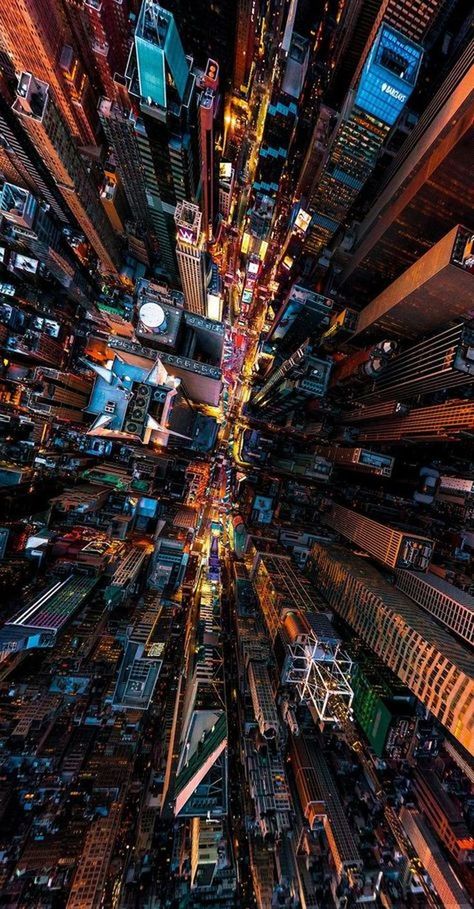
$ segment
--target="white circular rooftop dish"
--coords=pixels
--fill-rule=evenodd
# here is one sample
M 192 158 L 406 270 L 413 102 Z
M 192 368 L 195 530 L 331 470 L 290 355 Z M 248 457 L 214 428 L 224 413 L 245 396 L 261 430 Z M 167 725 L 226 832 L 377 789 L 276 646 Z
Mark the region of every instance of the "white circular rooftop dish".
M 145 327 L 149 329 L 158 329 L 164 325 L 166 318 L 165 313 L 162 307 L 158 304 L 154 302 L 146 302 L 141 307 L 139 311 L 139 316 L 140 320 Z

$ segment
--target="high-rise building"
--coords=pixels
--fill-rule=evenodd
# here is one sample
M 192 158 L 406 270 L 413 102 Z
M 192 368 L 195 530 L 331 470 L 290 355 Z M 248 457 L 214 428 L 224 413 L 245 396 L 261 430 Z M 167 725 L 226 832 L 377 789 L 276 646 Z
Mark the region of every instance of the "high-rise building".
M 115 845 L 117 834 L 124 805 L 126 786 L 119 786 L 119 795 L 116 801 L 112 802 L 110 810 L 106 817 L 101 817 L 89 827 L 75 873 L 68 902 L 69 909 L 91 909 L 100 897 L 106 884 L 109 867 Z
M 468 751 L 474 754 L 474 732 L 471 706 L 474 693 L 474 681 L 472 677 L 472 661 L 470 653 L 423 611 L 405 596 L 393 588 L 367 561 L 339 546 L 316 543 L 312 549 L 309 571 L 318 587 L 334 609 L 406 685 Z
M 135 131 L 135 120 L 132 108 L 127 98 L 122 95 L 119 103 L 104 97 L 100 99 L 98 110 L 100 120 L 105 134 L 113 152 L 116 163 L 117 170 L 121 178 L 124 191 L 136 229 L 145 233 L 150 221 L 148 210 L 145 183 L 144 168 L 141 161 L 137 138 Z
M 422 58 L 422 48 L 403 33 L 383 23 L 374 40 L 354 89 L 347 96 L 343 109 L 329 140 L 313 200 L 314 211 L 305 242 L 304 252 L 317 255 L 329 242 L 344 221 L 351 206 L 374 168 L 378 154 L 392 127 L 398 119 L 415 87 Z
M 198 179 L 198 157 L 194 130 L 196 117 L 195 92 L 195 77 L 191 70 L 192 59 L 185 55 L 174 17 L 155 0 L 144 0 L 137 22 L 133 48 L 127 68 L 127 84 L 132 104 L 137 106 L 135 134 L 143 169 L 148 211 L 154 232 L 158 240 L 163 267 L 170 279 L 177 279 L 174 213 L 178 201 L 195 201 Z
M 178 351 L 160 350 L 159 358 L 165 369 L 177 378 L 182 379 L 187 397 L 193 401 L 209 404 L 213 406 L 217 406 L 222 388 L 222 371 L 220 367 L 224 338 L 224 325 L 220 322 L 212 321 L 190 312 L 186 312 L 184 317 L 185 335 L 185 343 Z M 106 348 L 106 359 L 113 359 L 118 352 L 122 361 L 134 364 L 139 360 L 139 365 L 143 369 L 143 359 L 148 360 L 151 371 L 157 353 L 127 338 L 110 335 Z
M 97 578 L 71 575 L 64 580 L 52 583 L 38 596 L 34 596 L 31 601 L 4 625 L 0 633 L 0 661 L 6 658 L 16 651 L 35 648 L 53 647 L 58 635 L 91 594 L 97 583 Z
M 260 552 L 255 564 L 252 578 L 271 640 L 273 643 L 281 631 L 284 619 L 288 615 L 293 617 L 296 612 L 305 615 L 315 614 L 325 609 L 325 604 L 321 606 L 321 599 L 306 577 L 298 570 L 288 555 Z
M 59 283 L 67 292 L 69 297 L 77 301 L 85 301 L 85 291 L 89 288 L 80 271 L 79 266 L 65 240 L 62 229 L 64 221 L 57 219 L 54 210 L 44 199 L 39 199 L 25 188 L 5 181 L 0 196 L 0 212 L 3 218 L 1 229 L 2 239 L 7 243 L 11 260 L 19 261 L 16 253 L 24 252 L 28 256 L 34 257 Z
M 215 211 L 216 192 L 215 183 L 214 136 L 214 122 L 216 99 L 214 91 L 208 87 L 202 91 L 199 101 L 199 109 L 198 113 L 199 123 L 199 136 L 201 171 L 201 206 L 203 218 L 202 227 L 206 240 L 212 239 Z
M 354 691 L 353 709 L 355 718 L 362 728 L 377 756 L 381 758 L 394 752 L 399 757 L 408 753 L 413 744 L 413 734 L 416 728 L 416 702 L 412 693 L 387 667 L 380 659 L 355 640 L 351 642 L 351 654 L 354 658 L 354 666 L 352 680 Z
M 12 110 L 12 106 L 15 100 L 15 96 L 10 90 L 9 86 L 3 78 L 0 83 L 0 128 L 1 132 L 0 149 L 1 158 L 0 169 L 7 180 L 30 190 L 39 202 L 43 201 L 50 207 L 60 222 L 67 223 L 70 217 L 68 208 L 51 174 L 48 170 L 31 140 Z
M 441 404 L 436 404 L 423 407 L 412 407 L 409 412 L 399 416 L 395 416 L 389 420 L 382 418 L 371 421 L 369 426 L 361 428 L 358 434 L 358 442 L 375 442 L 380 443 L 402 441 L 444 441 L 458 439 L 464 436 L 469 437 L 474 429 L 474 403 L 460 399 L 453 399 Z
M 227 808 L 228 790 L 228 759 L 227 750 L 228 728 L 224 697 L 223 651 L 220 634 L 220 608 L 213 600 L 211 582 L 204 578 L 200 591 L 196 626 L 188 631 L 187 649 L 189 667 L 182 716 L 181 740 L 179 746 L 179 758 L 175 784 L 175 816 L 217 819 L 225 815 Z
M 467 317 L 474 308 L 474 276 L 471 270 L 471 265 L 474 243 L 472 231 L 460 226 L 456 226 L 365 307 L 359 315 L 354 336 L 370 336 L 381 333 L 404 337 L 414 338 L 445 325 L 453 319 L 459 317 Z
M 334 110 L 322 104 L 319 109 L 318 116 L 311 135 L 296 186 L 296 198 L 302 198 L 307 206 L 311 207 L 316 196 L 319 176 L 327 145 L 333 126 Z
M 63 0 L 64 12 L 76 44 L 80 50 L 92 79 L 98 82 L 97 89 L 111 101 L 117 97 L 118 87 L 114 77 L 124 75 L 131 43 L 131 27 L 130 16 L 132 9 L 128 0 L 101 0 L 95 3 L 88 0 Z
M 454 585 L 430 572 L 422 575 L 411 571 L 398 571 L 397 576 L 397 587 L 448 629 L 463 639 L 469 644 L 474 644 L 474 598 Z
M 461 864 L 471 863 L 474 858 L 474 839 L 470 834 L 468 827 L 456 802 L 447 792 L 435 771 L 426 768 L 416 769 L 414 775 L 414 791 L 419 805 L 431 826 L 456 861 Z
M 256 239 L 265 241 L 269 238 L 276 214 L 277 199 L 285 208 L 288 204 L 290 170 L 290 151 L 296 132 L 300 102 L 303 96 L 309 61 L 309 40 L 293 32 L 290 24 L 289 30 L 285 33 L 280 51 L 282 57 L 277 79 L 273 81 L 273 89 L 265 114 L 265 118 L 253 185 L 253 204 L 250 210 L 250 232 Z M 304 215 L 300 215 L 292 225 L 280 256 L 285 262 L 284 255 L 287 247 L 290 243 L 293 229 L 297 231 L 302 217 L 304 222 Z M 281 18 L 283 11 L 283 5 L 273 9 L 275 18 Z
M 394 466 L 394 458 L 387 454 L 357 447 L 345 447 L 341 445 L 332 445 L 328 446 L 316 446 L 316 453 L 327 459 L 336 466 L 351 470 L 376 476 L 390 477 Z
M 365 384 L 368 378 L 376 380 L 383 374 L 383 370 L 396 354 L 398 346 L 395 342 L 386 339 L 361 350 L 357 350 L 335 363 L 331 378 L 331 388 L 346 384 Z
M 360 55 L 354 77 L 355 81 L 364 64 L 366 57 L 369 52 L 381 22 L 385 22 L 394 28 L 400 31 L 413 41 L 420 42 L 424 41 L 430 29 L 434 24 L 444 5 L 443 0 L 410 0 L 383 0 L 379 7 L 378 13 L 373 25 L 364 50 Z
M 343 241 L 352 254 L 343 258 L 343 270 L 338 282 L 345 294 L 350 294 L 353 299 L 375 296 L 453 228 L 453 221 L 470 225 L 474 200 L 468 172 L 469 148 L 472 135 L 472 121 L 474 102 L 474 91 L 471 78 L 474 41 L 470 42 L 454 65 L 390 166 L 367 214 Z
M 328 326 L 333 304 L 332 300 L 306 287 L 294 283 L 286 295 L 278 310 L 266 340 L 266 344 L 277 350 L 279 354 L 288 355 L 308 338 L 314 336 L 317 332 Z
M 219 212 L 222 216 L 224 220 L 228 219 L 231 209 L 235 177 L 235 170 L 233 166 L 230 162 L 221 162 L 219 166 L 219 181 L 218 204 Z
M 389 401 L 389 402 L 367 406 L 362 406 L 344 413 L 344 420 L 346 424 L 354 424 L 370 422 L 382 418 L 388 418 L 406 415 L 409 409 L 408 406 L 397 401 Z
M 273 369 L 263 387 L 256 392 L 251 399 L 251 407 L 264 411 L 267 418 L 285 419 L 292 411 L 297 411 L 313 399 L 322 398 L 327 390 L 332 363 L 328 360 L 317 357 L 311 343 L 308 339 L 280 366 Z
M 31 385 L 27 393 L 28 409 L 35 413 L 43 414 L 49 419 L 57 419 L 74 422 L 82 422 L 83 418 L 82 411 L 86 408 L 92 387 L 92 383 L 89 377 L 50 368 L 44 367 L 35 367 L 31 380 Z
M 403 400 L 442 389 L 459 387 L 474 383 L 474 367 L 471 354 L 474 338 L 474 331 L 472 323 L 457 322 L 453 325 L 403 351 L 385 364 L 377 375 L 372 391 L 362 396 L 359 401 L 367 404 L 396 398 Z
M 88 79 L 81 70 L 81 65 L 70 43 L 70 35 L 61 4 L 56 0 L 46 4 L 36 0 L 2 0 L 0 7 L 0 16 L 2 23 L 2 45 L 7 52 L 17 73 L 28 72 L 34 74 L 38 80 L 47 82 L 55 104 L 72 135 L 77 137 L 85 144 L 95 144 L 95 132 L 88 113 Z M 74 81 L 79 76 L 79 83 Z
M 400 820 L 422 864 L 428 873 L 441 899 L 444 906 L 454 906 L 458 909 L 469 909 L 469 900 L 454 871 L 444 857 L 442 851 L 420 812 L 403 806 L 400 813 Z
M 176 207 L 175 218 L 177 237 L 176 251 L 181 282 L 183 288 L 186 308 L 199 315 L 207 315 L 206 300 L 207 279 L 206 274 L 206 255 L 204 245 L 204 238 L 201 225 L 202 221 L 202 215 L 197 205 L 181 201 Z
M 120 260 L 118 244 L 111 226 L 101 206 L 97 191 L 87 171 L 66 125 L 49 92 L 49 84 L 38 79 L 30 73 L 24 72 L 20 75 L 15 104 L 13 109 L 38 150 L 46 166 L 54 177 L 63 198 L 105 269 L 116 274 Z
M 333 505 L 329 514 L 324 516 L 325 522 L 349 541 L 360 546 L 380 563 L 391 568 L 409 568 L 419 571 L 426 571 L 429 565 L 433 548 L 433 541 L 424 536 L 385 525 L 372 519 L 365 515 L 339 505 Z
M 346 813 L 340 799 L 337 788 L 322 750 L 311 735 L 291 736 L 290 749 L 292 767 L 302 811 L 311 829 L 317 829 L 321 823 L 324 828 L 339 881 L 348 872 L 360 872 L 363 867 L 363 861 L 348 822 Z
M 220 887 L 220 894 L 223 890 L 221 878 L 223 866 L 228 867 L 223 859 L 226 853 L 226 846 L 223 825 L 216 821 L 210 822 L 195 816 L 191 821 L 191 883 L 192 891 L 196 900 L 205 900 L 205 895 L 209 893 L 209 900 L 211 900 L 216 887 Z M 232 900 L 232 891 L 229 896 Z
M 252 0 L 238 0 L 237 9 L 234 65 L 233 80 L 233 88 L 235 92 L 246 94 L 248 89 L 256 38 L 256 18 L 255 5 Z
M 275 207 L 280 185 L 280 180 L 286 163 L 297 118 L 297 105 L 294 98 L 275 88 L 270 102 L 267 108 L 262 140 L 259 151 L 257 166 L 253 186 L 254 200 L 250 212 L 250 232 L 256 239 L 265 240 L 269 237 L 275 214 Z
M 387 0 L 354 0 L 356 1 L 345 5 L 338 28 L 335 32 L 333 40 L 332 55 L 333 68 L 329 85 L 325 97 L 328 103 L 337 108 L 341 105 L 349 88 L 358 64 L 363 55 L 375 24 L 379 19 L 387 5 Z

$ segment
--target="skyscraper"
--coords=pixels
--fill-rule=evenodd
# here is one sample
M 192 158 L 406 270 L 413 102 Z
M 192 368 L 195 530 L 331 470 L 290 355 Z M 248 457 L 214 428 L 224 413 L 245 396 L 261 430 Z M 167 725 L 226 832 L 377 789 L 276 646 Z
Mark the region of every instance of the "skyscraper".
M 309 337 L 313 337 L 317 332 L 328 326 L 333 304 L 332 300 L 305 287 L 294 283 L 285 296 L 278 310 L 266 340 L 267 344 L 275 348 L 280 355 L 288 355 L 293 351 Z
M 345 447 L 341 445 L 335 445 L 333 446 L 317 446 L 316 453 L 327 459 L 335 465 L 342 468 L 376 476 L 390 477 L 394 466 L 394 458 L 390 455 L 375 451 L 357 447 Z
M 422 572 L 426 571 L 429 565 L 433 550 L 433 541 L 424 536 L 409 531 L 401 530 L 374 520 L 366 515 L 334 503 L 329 513 L 324 516 L 325 522 L 347 540 L 360 546 L 378 562 L 390 568 L 411 569 Z
M 474 334 L 472 323 L 459 321 L 403 351 L 384 364 L 377 375 L 372 391 L 359 397 L 359 401 L 369 403 L 395 399 L 404 400 L 441 389 L 460 387 L 474 383 L 474 367 L 471 356 Z
M 411 407 L 408 413 L 394 416 L 388 420 L 384 417 L 371 421 L 368 426 L 362 427 L 358 434 L 358 442 L 366 442 L 431 441 L 445 441 L 459 439 L 465 436 L 469 437 L 474 429 L 474 402 L 453 398 L 442 404 L 435 404 L 418 407 Z
M 246 94 L 253 60 L 253 54 L 256 37 L 255 32 L 256 25 L 255 16 L 255 4 L 250 0 L 238 0 L 237 9 L 234 65 L 233 80 L 233 88 L 235 92 Z
M 211 239 L 214 225 L 216 192 L 215 183 L 214 134 L 214 122 L 216 99 L 214 91 L 209 88 L 205 88 L 200 95 L 198 115 L 199 121 L 199 135 L 201 176 L 201 206 L 203 217 L 202 228 L 207 241 Z
M 327 92 L 325 97 L 328 103 L 337 107 L 342 104 L 362 55 L 372 32 L 375 23 L 383 10 L 387 5 L 387 0 L 355 0 L 345 6 L 342 15 L 340 25 L 334 36 L 333 59 L 334 66 Z
M 204 246 L 204 239 L 201 226 L 202 216 L 197 205 L 181 202 L 176 206 L 175 217 L 177 236 L 176 250 L 180 277 L 185 299 L 185 307 L 198 315 L 206 315 L 207 311 L 206 300 L 207 278 L 206 273 L 206 256 Z
M 12 108 L 36 146 L 46 166 L 54 178 L 65 201 L 106 270 L 117 272 L 119 261 L 119 250 L 116 238 L 100 203 L 97 191 L 86 169 L 69 131 L 49 92 L 49 84 L 26 72 L 21 72 L 19 80 L 16 100 Z
M 354 335 L 374 336 L 383 333 L 405 337 L 415 337 L 442 326 L 457 317 L 468 317 L 474 306 L 474 277 L 470 269 L 470 261 L 472 245 L 472 233 L 464 227 L 457 225 L 398 278 L 366 306 L 359 315 Z
M 401 810 L 401 821 L 407 834 L 436 888 L 445 906 L 454 905 L 462 909 L 469 909 L 469 904 L 464 890 L 461 886 L 458 878 L 443 855 L 442 851 L 420 812 L 414 809 L 403 806 Z
M 314 210 L 304 249 L 306 254 L 310 253 L 317 256 L 338 230 L 374 167 L 380 149 L 404 108 L 416 84 L 422 56 L 422 48 L 407 37 L 384 22 L 376 35 L 354 89 L 348 93 L 341 113 L 330 137 L 316 190 L 312 200 Z
M 468 650 L 459 644 L 404 595 L 396 592 L 367 561 L 337 545 L 324 545 L 317 543 L 312 549 L 310 575 L 314 570 L 314 581 L 335 610 L 365 642 L 413 692 L 468 751 L 474 753 L 474 734 L 471 707 L 474 690 L 474 681 L 472 677 L 472 661 Z
M 132 108 L 124 91 L 118 102 L 112 101 L 105 97 L 100 98 L 98 112 L 102 126 L 115 158 L 118 172 L 121 177 L 124 190 L 136 230 L 145 233 L 150 223 L 145 186 L 145 171 L 141 160 L 137 137 L 135 130 L 135 121 Z
M 254 200 L 250 213 L 250 231 L 254 237 L 260 240 L 268 239 L 275 215 L 275 207 L 280 185 L 280 179 L 287 161 L 291 142 L 297 118 L 297 105 L 293 97 L 282 92 L 276 87 L 267 109 L 264 128 L 253 185 Z
M 0 16 L 2 24 L 2 44 L 9 56 L 17 73 L 28 72 L 49 84 L 54 102 L 72 134 L 77 137 L 85 144 L 96 143 L 94 130 L 83 104 L 87 91 L 87 77 L 83 74 L 79 93 L 69 75 L 73 70 L 80 71 L 80 64 L 70 43 L 70 37 L 64 13 L 59 0 L 43 3 L 39 0 L 2 0 L 0 7 Z
M 263 410 L 268 418 L 279 419 L 284 419 L 294 412 L 299 416 L 303 416 L 304 406 L 314 399 L 322 398 L 327 389 L 332 364 L 330 360 L 322 359 L 317 356 L 312 344 L 307 340 L 280 366 L 273 369 L 263 387 L 256 391 L 251 400 L 252 408 Z
M 474 106 L 474 91 L 471 78 L 474 41 L 470 42 L 451 69 L 388 170 L 373 202 L 363 220 L 350 231 L 344 242 L 351 255 L 341 256 L 343 270 L 338 282 L 345 294 L 365 298 L 376 295 L 454 227 L 454 222 L 470 226 L 474 197 L 468 173 L 469 146 L 472 138 L 472 121 Z
M 131 43 L 131 25 L 130 16 L 132 9 L 129 0 L 101 0 L 101 2 L 89 2 L 89 0 L 63 0 L 64 12 L 75 41 L 86 63 L 91 78 L 97 82 L 97 89 L 111 101 L 117 97 L 118 85 L 114 77 L 124 75 Z
M 163 267 L 171 279 L 177 279 L 174 213 L 178 201 L 195 201 L 198 173 L 196 139 L 193 130 L 196 121 L 195 98 L 195 77 L 191 71 L 191 59 L 185 55 L 173 15 L 154 0 L 144 0 L 138 17 L 133 46 L 127 69 L 127 81 L 132 104 L 136 105 L 135 136 L 144 173 L 148 212 L 158 241 Z
M 0 125 L 1 133 L 0 152 L 2 157 L 1 170 L 5 177 L 12 182 L 23 186 L 31 191 L 38 200 L 43 200 L 49 205 L 56 216 L 62 222 L 66 223 L 69 218 L 69 210 L 47 167 L 12 109 L 15 97 L 6 81 L 2 79 L 1 84 L 0 107 Z
M 422 575 L 416 572 L 408 571 L 398 571 L 397 576 L 397 587 L 443 625 L 470 644 L 474 644 L 474 598 L 447 581 L 429 572 Z

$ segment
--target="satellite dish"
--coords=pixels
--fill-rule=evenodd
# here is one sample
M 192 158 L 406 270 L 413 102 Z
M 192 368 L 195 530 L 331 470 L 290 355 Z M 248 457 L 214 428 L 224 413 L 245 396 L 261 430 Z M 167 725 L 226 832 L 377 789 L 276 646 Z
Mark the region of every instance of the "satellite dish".
M 158 331 L 166 327 L 166 317 L 164 309 L 157 302 L 146 302 L 140 307 L 139 314 L 140 320 L 146 329 Z

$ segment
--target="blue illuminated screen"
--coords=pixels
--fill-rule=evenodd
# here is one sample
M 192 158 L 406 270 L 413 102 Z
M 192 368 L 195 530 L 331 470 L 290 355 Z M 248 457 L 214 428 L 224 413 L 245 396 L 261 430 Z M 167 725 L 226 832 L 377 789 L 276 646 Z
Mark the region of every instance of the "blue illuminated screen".
M 387 125 L 393 125 L 405 106 L 415 86 L 423 52 L 421 47 L 403 36 L 400 32 L 384 25 L 380 29 L 371 51 L 363 68 L 355 99 L 355 105 Z

